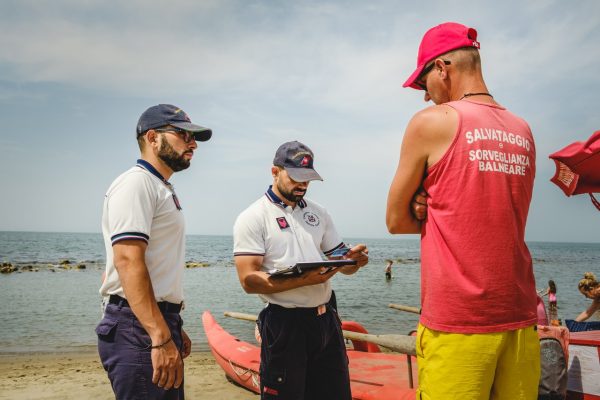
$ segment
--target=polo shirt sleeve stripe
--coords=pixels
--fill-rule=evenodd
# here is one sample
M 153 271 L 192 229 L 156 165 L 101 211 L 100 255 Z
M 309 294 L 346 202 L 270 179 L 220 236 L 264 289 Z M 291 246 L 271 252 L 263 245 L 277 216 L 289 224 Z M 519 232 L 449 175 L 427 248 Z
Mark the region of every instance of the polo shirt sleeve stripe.
M 332 253 L 338 249 L 346 247 L 345 243 L 343 242 L 342 242 L 337 245 L 337 246 L 330 250 L 324 252 L 325 255 L 328 256 L 332 254 Z
M 112 236 L 111 239 L 111 243 L 113 246 L 118 242 L 124 240 L 141 240 L 147 243 L 148 243 L 149 239 L 149 236 L 143 233 L 137 232 L 123 232 L 125 233 L 120 233 Z
M 266 255 L 264 253 L 260 253 L 244 252 L 234 252 L 234 257 L 237 256 L 262 256 Z

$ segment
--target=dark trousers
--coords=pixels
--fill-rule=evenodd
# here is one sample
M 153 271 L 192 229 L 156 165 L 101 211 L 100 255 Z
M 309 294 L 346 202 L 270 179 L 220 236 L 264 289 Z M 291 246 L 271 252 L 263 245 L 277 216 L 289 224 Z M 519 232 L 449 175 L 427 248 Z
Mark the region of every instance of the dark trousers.
M 112 304 L 107 304 L 104 317 L 96 328 L 96 332 L 98 336 L 98 348 L 101 361 L 104 368 L 107 372 L 117 400 L 184 400 L 184 385 L 182 384 L 179 389 L 164 390 L 152 382 L 153 369 L 151 359 L 151 339 L 133 313 L 130 308 Z M 170 329 L 174 342 L 178 348 L 182 349 L 182 340 L 181 335 L 182 321 L 179 313 L 162 313 Z
M 351 400 L 347 353 L 341 329 L 341 323 L 334 308 L 331 303 L 326 306 L 326 313 L 318 315 L 316 308 L 286 308 L 270 303 L 259 315 L 258 324 L 262 340 L 260 373 L 261 383 L 261 399 L 298 400 Z

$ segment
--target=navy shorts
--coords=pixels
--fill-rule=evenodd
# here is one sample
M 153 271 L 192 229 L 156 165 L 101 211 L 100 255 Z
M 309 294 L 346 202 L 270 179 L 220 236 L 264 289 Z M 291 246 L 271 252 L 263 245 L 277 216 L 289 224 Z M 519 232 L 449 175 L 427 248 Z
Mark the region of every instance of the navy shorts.
M 341 328 L 341 323 L 335 309 L 330 303 L 326 307 L 326 313 L 318 315 L 316 308 L 285 308 L 271 303 L 259 314 L 258 325 L 262 340 L 260 373 L 261 383 L 261 399 L 298 400 L 308 399 L 313 400 L 350 400 L 351 396 L 347 354 Z
M 104 316 L 96 328 L 96 332 L 98 336 L 98 350 L 102 364 L 108 375 L 117 400 L 132 400 L 136 399 L 145 400 L 177 400 L 184 399 L 184 384 L 177 389 L 164 390 L 152 382 L 153 369 L 151 359 L 151 339 L 130 308 L 114 304 L 107 304 Z M 182 321 L 179 313 L 163 313 L 166 322 L 170 329 L 174 343 L 182 351 L 182 339 L 181 335 Z

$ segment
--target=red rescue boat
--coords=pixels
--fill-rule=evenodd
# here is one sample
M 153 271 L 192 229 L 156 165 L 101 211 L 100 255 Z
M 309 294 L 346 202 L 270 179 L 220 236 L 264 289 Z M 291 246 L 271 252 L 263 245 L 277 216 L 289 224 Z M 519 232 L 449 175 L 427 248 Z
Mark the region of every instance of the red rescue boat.
M 380 353 L 378 346 L 373 344 L 366 345 L 362 342 L 353 342 L 356 348 L 367 351 L 362 351 L 355 349 L 348 349 L 349 364 L 352 394 L 352 399 L 369 400 L 414 400 L 416 396 L 415 389 L 410 388 L 409 364 L 412 370 L 416 386 L 417 369 L 415 357 L 410 357 L 411 363 L 406 362 L 409 356 L 393 353 Z M 238 384 L 256 393 L 260 392 L 259 366 L 260 362 L 260 347 L 240 340 L 223 329 L 209 312 L 205 311 L 202 317 L 204 328 L 213 356 L 229 378 Z M 343 329 L 363 333 L 368 333 L 360 324 L 354 322 L 344 322 Z

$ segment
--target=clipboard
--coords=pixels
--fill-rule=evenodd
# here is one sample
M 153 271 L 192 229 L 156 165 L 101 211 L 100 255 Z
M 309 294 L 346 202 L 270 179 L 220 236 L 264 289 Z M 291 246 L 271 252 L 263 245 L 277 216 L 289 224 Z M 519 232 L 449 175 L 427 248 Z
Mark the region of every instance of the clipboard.
M 325 267 L 326 269 L 323 273 L 329 272 L 333 269 L 344 266 L 353 265 L 357 264 L 356 260 L 348 259 L 344 259 L 342 260 L 328 260 L 309 262 L 299 262 L 294 265 L 284 269 L 273 271 L 267 273 L 272 277 L 277 277 L 275 278 L 285 277 L 298 276 L 307 271 L 318 268 Z

